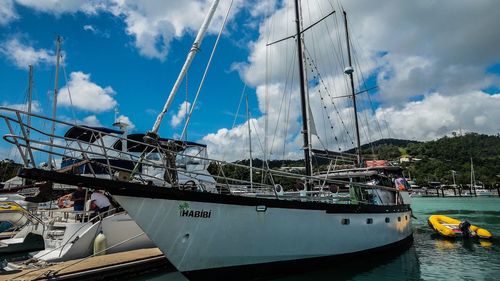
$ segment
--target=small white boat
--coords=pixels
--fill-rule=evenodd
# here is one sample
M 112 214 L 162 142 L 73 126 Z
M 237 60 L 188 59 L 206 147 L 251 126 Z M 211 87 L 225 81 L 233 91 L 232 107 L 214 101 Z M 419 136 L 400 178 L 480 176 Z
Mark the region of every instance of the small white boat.
M 42 235 L 34 232 L 33 232 L 18 236 L 19 233 L 13 235 L 12 237 L 0 240 L 0 254 L 9 254 L 23 252 L 42 250 L 44 247 L 44 241 Z M 10 230 L 16 230 L 22 228 L 26 224 L 37 220 L 28 211 L 15 202 L 9 201 L 0 202 L 0 222 L 8 223 L 10 226 Z
M 93 250 L 96 238 L 101 232 L 106 238 L 106 242 L 103 246 L 107 250 L 101 254 L 106 254 L 145 248 L 155 247 L 154 243 L 144 233 L 130 217 L 126 212 L 113 213 L 115 210 L 111 210 L 109 215 L 103 218 L 95 217 L 89 220 L 89 212 L 77 212 L 65 210 L 50 210 L 38 212 L 38 215 L 42 220 L 28 224 L 17 233 L 13 238 L 19 240 L 34 234 L 42 235 L 45 247 L 41 251 L 32 253 L 31 256 L 35 259 L 47 262 L 56 262 L 82 258 L 95 254 Z
M 493 195 L 491 191 L 483 188 L 478 188 L 480 189 L 476 189 L 476 195 L 479 196 L 491 196 Z

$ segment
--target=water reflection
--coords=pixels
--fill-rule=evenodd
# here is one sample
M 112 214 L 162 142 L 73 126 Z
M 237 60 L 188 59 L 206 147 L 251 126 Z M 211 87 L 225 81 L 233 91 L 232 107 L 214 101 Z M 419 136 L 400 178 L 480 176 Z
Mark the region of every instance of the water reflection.
M 371 257 L 340 264 L 334 264 L 329 268 L 287 277 L 272 280 L 278 281 L 313 280 L 321 281 L 322 280 L 357 280 L 361 281 L 366 280 L 421 280 L 420 264 L 416 249 L 413 246 L 401 254 L 396 254 L 389 256 L 373 255 Z

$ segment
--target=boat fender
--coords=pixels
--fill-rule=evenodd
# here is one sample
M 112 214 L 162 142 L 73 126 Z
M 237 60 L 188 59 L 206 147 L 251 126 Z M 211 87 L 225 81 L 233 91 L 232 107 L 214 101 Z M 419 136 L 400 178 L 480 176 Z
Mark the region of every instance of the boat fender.
M 101 230 L 99 234 L 96 237 L 94 241 L 94 243 L 93 254 L 96 256 L 100 255 L 104 255 L 107 253 L 105 252 L 106 246 L 106 237 Z
M 274 188 L 276 194 L 282 196 L 280 195 L 284 195 L 284 191 L 282 186 L 280 184 L 276 184 L 275 183 Z

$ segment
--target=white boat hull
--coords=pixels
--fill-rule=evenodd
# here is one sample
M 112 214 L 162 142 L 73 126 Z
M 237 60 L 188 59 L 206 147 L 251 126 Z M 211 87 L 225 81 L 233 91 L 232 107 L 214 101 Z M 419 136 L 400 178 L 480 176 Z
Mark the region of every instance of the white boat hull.
M 169 260 L 179 271 L 184 272 L 268 263 L 327 257 L 355 253 L 383 247 L 411 238 L 411 211 L 380 213 L 329 213 L 324 210 L 298 209 L 268 207 L 263 212 L 264 206 L 229 204 L 145 198 L 119 195 L 115 195 L 116 200 L 123 206 L 150 238 L 165 254 Z M 342 224 L 342 219 L 349 219 L 349 225 Z M 372 219 L 372 223 L 368 224 L 367 219 Z

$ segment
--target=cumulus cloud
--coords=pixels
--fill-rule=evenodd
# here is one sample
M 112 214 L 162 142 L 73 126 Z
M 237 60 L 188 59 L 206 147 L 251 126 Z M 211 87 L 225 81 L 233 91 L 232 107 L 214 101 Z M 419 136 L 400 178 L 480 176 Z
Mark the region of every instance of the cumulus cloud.
M 492 95 L 477 91 L 451 96 L 445 96 L 439 93 L 434 93 L 427 96 L 422 100 L 408 103 L 403 107 L 394 107 L 380 108 L 375 112 L 378 118 L 386 120 L 392 135 L 397 138 L 421 140 L 430 140 L 462 130 L 465 131 L 489 134 L 497 134 L 500 130 L 500 126 L 498 122 L 500 119 L 500 93 Z
M 115 91 L 110 86 L 104 87 L 104 88 L 92 82 L 90 78 L 90 75 L 79 71 L 70 73 L 70 78 L 67 84 L 59 90 L 58 103 L 62 106 L 73 106 L 79 109 L 92 112 L 101 112 L 111 110 L 117 106 L 117 102 L 114 98 Z M 71 100 L 68 92 L 68 88 L 71 94 Z
M 100 121 L 98 119 L 96 115 L 92 115 L 85 117 L 80 123 L 84 125 L 95 127 L 101 127 L 102 125 Z
M 120 115 L 117 119 L 116 121 L 119 122 L 121 122 L 128 125 L 127 130 L 129 131 L 133 131 L 136 127 L 134 123 L 130 120 L 130 118 L 124 115 Z
M 16 0 L 17 3 L 24 6 L 41 12 L 50 13 L 58 15 L 65 13 L 71 13 L 82 12 L 86 14 L 92 15 L 106 8 L 106 3 L 102 1 L 94 0 Z
M 164 60 L 167 56 L 171 41 L 175 38 L 180 38 L 186 33 L 190 32 L 195 33 L 201 25 L 213 1 L 198 1 L 194 0 L 184 1 L 169 0 L 163 1 L 134 1 L 126 0 L 124 1 L 116 1 L 110 5 L 109 9 L 115 16 L 122 17 L 127 25 L 126 32 L 135 39 L 135 45 L 142 56 Z M 219 6 L 209 28 L 209 32 L 216 32 L 221 24 L 225 14 L 229 6 L 230 1 L 220 1 Z M 238 11 L 243 4 L 243 0 L 235 0 L 233 6 L 233 10 Z
M 4 0 L 0 2 L 0 25 L 5 25 L 10 22 L 19 18 L 18 14 L 15 10 L 14 4 L 12 0 Z
M 30 65 L 36 65 L 41 63 L 50 64 L 55 63 L 55 55 L 53 51 L 45 49 L 36 49 L 31 46 L 24 44 L 20 39 L 16 38 L 12 38 L 0 44 L 0 53 L 3 55 L 15 65 L 19 68 L 26 69 Z
M 170 123 L 172 127 L 177 127 L 184 119 L 189 112 L 191 105 L 189 102 L 186 101 L 179 105 L 179 107 L 178 112 L 172 116 L 171 121 Z
M 207 134 L 201 140 L 208 145 L 208 149 L 211 157 L 231 161 L 244 158 L 248 158 L 249 150 L 248 121 L 250 123 L 252 138 L 252 149 L 254 157 L 263 158 L 265 153 L 270 159 L 293 158 L 298 158 L 300 153 L 296 148 L 301 146 L 297 139 L 300 135 L 299 130 L 300 125 L 299 120 L 299 116 L 300 112 L 297 92 L 286 89 L 281 84 L 275 84 L 267 88 L 263 86 L 257 87 L 257 94 L 259 101 L 259 107 L 262 112 L 269 112 L 257 118 L 253 118 L 238 125 L 233 128 L 223 128 L 214 133 Z M 270 98 L 268 99 L 278 101 L 274 104 L 267 104 L 265 97 L 266 93 Z M 266 126 L 268 136 L 266 139 Z
M 28 112 L 28 103 L 14 104 L 9 103 L 7 102 L 3 102 L 1 106 Z M 40 102 L 36 100 L 34 100 L 33 102 L 32 100 L 31 109 L 32 113 L 40 113 L 42 110 Z
M 83 26 L 83 30 L 93 33 L 95 35 L 97 35 L 105 38 L 109 38 L 110 36 L 110 34 L 106 31 L 102 31 L 94 26 L 89 24 Z
M 125 21 L 127 34 L 134 38 L 134 43 L 140 54 L 149 58 L 165 60 L 168 54 L 171 42 L 176 38 L 180 38 L 187 33 L 196 33 L 208 12 L 213 0 L 192 0 L 178 1 L 174 0 L 154 1 L 142 0 L 138 1 L 126 0 L 93 0 L 89 1 L 83 0 L 15 0 L 21 5 L 41 12 L 53 14 L 57 16 L 67 13 L 71 14 L 80 12 L 89 15 L 94 15 L 102 12 L 109 13 Z M 228 20 L 232 20 L 243 9 L 248 9 L 253 17 L 257 17 L 267 14 L 275 4 L 276 0 L 268 1 L 253 1 L 234 0 L 232 7 L 232 12 Z M 220 1 L 219 5 L 208 31 L 212 33 L 218 32 L 231 1 Z M 87 30 L 98 30 L 93 26 L 87 26 Z M 100 34 L 107 35 L 104 31 Z
M 83 28 L 85 31 L 91 31 L 89 32 L 95 33 L 96 31 L 96 29 L 91 25 L 84 25 Z
M 481 91 L 490 86 L 498 87 L 500 79 L 498 73 L 488 73 L 486 68 L 500 62 L 500 53 L 494 48 L 500 40 L 500 35 L 494 27 L 500 14 L 500 9 L 491 9 L 497 4 L 492 0 L 475 3 L 457 3 L 451 0 L 438 3 L 379 1 L 360 0 L 343 2 L 349 17 L 351 41 L 354 55 L 355 85 L 357 91 L 366 89 L 360 73 L 366 78 L 371 76 L 378 87 L 376 96 L 371 97 L 377 100 L 375 113 L 366 105 L 362 106 L 362 95 L 358 99 L 362 143 L 389 136 L 408 139 L 429 140 L 460 130 L 497 134 L 500 128 L 493 120 L 499 120 L 497 114 L 499 95 L 490 95 Z M 351 93 L 346 78 L 342 72 L 346 65 L 345 35 L 342 25 L 341 9 L 331 6 L 329 1 L 303 2 L 302 10 L 305 28 L 335 8 L 337 18 L 330 17 L 307 31 L 304 40 L 306 51 L 306 66 L 310 89 L 311 106 L 320 141 L 313 135 L 312 140 L 315 147 L 319 148 L 323 146 L 333 150 L 345 150 L 354 147 L 354 128 L 352 102 L 349 98 L 338 98 Z M 292 4 L 285 2 L 259 26 L 259 37 L 249 44 L 250 54 L 245 62 L 235 63 L 233 68 L 238 70 L 247 84 L 256 87 L 259 109 L 268 119 L 268 127 L 272 128 L 279 123 L 294 138 L 274 138 L 293 155 L 301 157 L 300 118 L 292 115 L 288 120 L 296 126 L 291 128 L 280 116 L 279 104 L 288 87 L 296 92 L 298 78 L 295 43 L 293 39 L 265 47 L 268 43 L 293 35 L 295 31 Z M 203 137 L 212 155 L 222 156 L 229 145 L 234 152 L 237 143 L 245 144 L 245 124 L 241 124 L 232 129 L 225 128 Z M 254 124 L 262 134 L 266 123 L 258 117 Z M 298 100 L 291 99 L 289 109 L 298 111 Z M 242 150 L 236 158 L 246 158 Z M 282 89 L 273 92 L 272 87 Z M 449 20 L 460 17 L 460 21 Z

